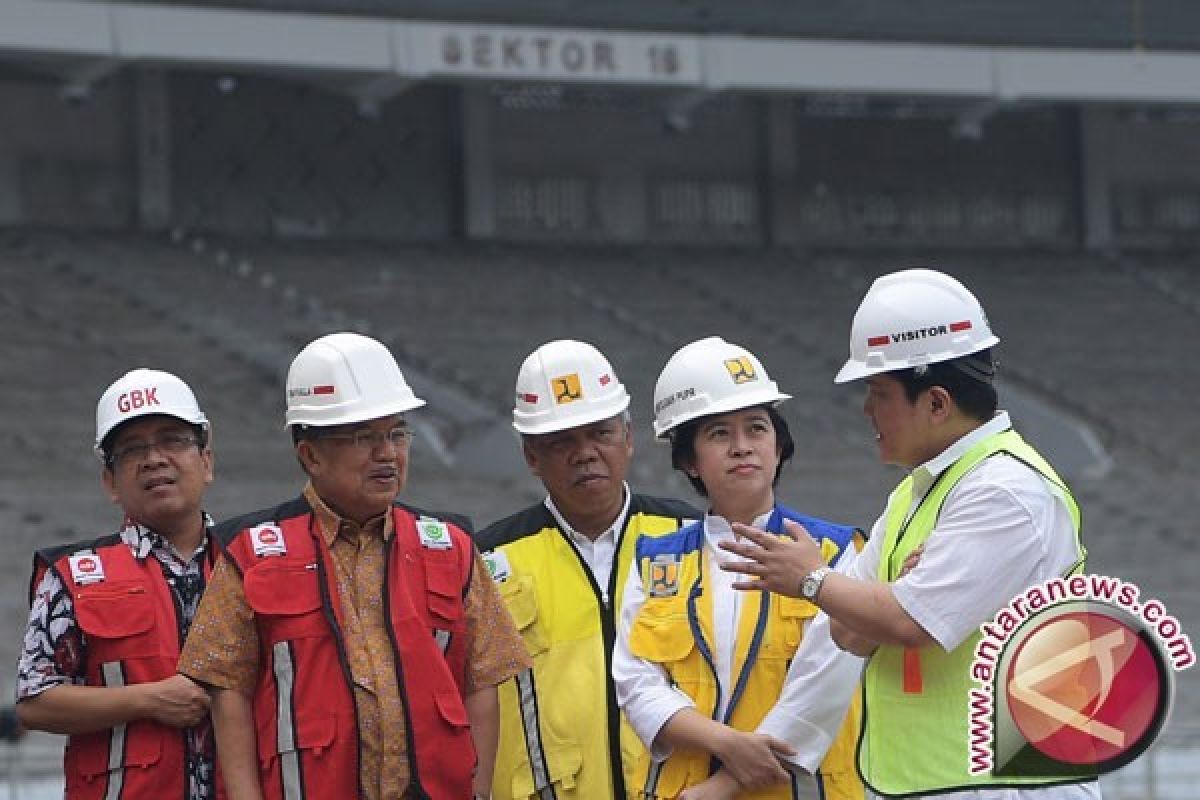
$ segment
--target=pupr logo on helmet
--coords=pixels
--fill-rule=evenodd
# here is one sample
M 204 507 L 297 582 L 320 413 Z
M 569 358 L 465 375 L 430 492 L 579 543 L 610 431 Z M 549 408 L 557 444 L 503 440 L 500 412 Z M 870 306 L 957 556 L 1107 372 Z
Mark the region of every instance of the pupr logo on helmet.
M 553 389 L 556 404 L 560 405 L 573 402 L 582 399 L 583 395 L 578 373 L 572 373 L 553 378 L 551 382 Z
M 724 364 L 732 379 L 735 384 L 739 385 L 758 380 L 758 377 L 753 365 L 748 357 L 742 356 L 737 358 L 729 359 L 724 360 Z

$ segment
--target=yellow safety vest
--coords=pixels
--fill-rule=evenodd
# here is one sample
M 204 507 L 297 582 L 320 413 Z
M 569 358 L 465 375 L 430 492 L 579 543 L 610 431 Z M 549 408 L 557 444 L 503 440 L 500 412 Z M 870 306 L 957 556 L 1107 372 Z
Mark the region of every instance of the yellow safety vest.
M 684 502 L 636 495 L 631 496 L 627 516 L 615 552 L 615 562 L 607 589 L 608 606 L 584 561 L 545 505 L 539 504 L 490 526 L 476 536 L 480 548 L 535 665 L 499 687 L 501 718 L 493 784 L 493 800 L 523 800 L 536 797 L 563 800 L 611 800 L 624 795 L 625 778 L 645 748 L 619 712 L 611 677 L 611 656 L 615 638 L 615 622 L 638 537 L 667 534 L 702 514 Z
M 720 721 L 742 732 L 755 730 L 780 697 L 790 662 L 802 639 L 805 624 L 818 613 L 815 606 L 804 600 L 757 591 L 743 594 L 731 668 L 732 687 L 719 686 L 713 660 L 713 592 L 704 592 L 704 572 L 715 567 L 705 546 L 702 522 L 665 537 L 639 544 L 637 559 L 647 598 L 632 623 L 629 646 L 633 655 L 663 665 L 675 686 L 691 698 L 698 712 L 715 719 L 721 691 L 730 693 L 726 714 Z M 646 753 L 630 786 L 630 799 L 673 800 L 686 788 L 704 782 L 718 766 L 706 751 L 677 750 L 665 761 L 655 765 Z M 865 793 L 854 767 L 854 747 L 859 725 L 859 700 L 856 693 L 841 728 L 818 770 L 817 781 L 826 799 L 861 800 Z M 831 563 L 846 545 L 861 547 L 861 534 L 855 529 L 804 516 L 778 506 L 767 528 L 780 533 L 782 518 L 796 519 L 821 543 L 823 555 Z M 792 800 L 799 793 L 796 783 L 738 794 L 739 800 Z
M 863 732 L 859 744 L 858 763 L 863 780 L 875 793 L 891 797 L 936 793 L 964 789 L 1006 786 L 1043 786 L 1080 780 L 1057 777 L 1001 778 L 969 774 L 969 690 L 974 685 L 969 672 L 981 633 L 974 634 L 949 653 L 938 647 L 908 649 L 897 646 L 880 646 L 869 660 L 863 682 L 864 706 Z M 1002 452 L 1013 456 L 1062 489 L 1073 521 L 1079 558 L 1070 572 L 1082 570 L 1087 555 L 1080 538 L 1080 513 L 1073 496 L 1050 465 L 1014 431 L 1007 430 L 982 440 L 939 476 L 907 523 L 905 519 L 912 500 L 912 476 L 905 479 L 890 495 L 878 579 L 889 584 L 896 579 L 907 556 L 931 535 L 947 495 L 966 474 L 987 458 Z

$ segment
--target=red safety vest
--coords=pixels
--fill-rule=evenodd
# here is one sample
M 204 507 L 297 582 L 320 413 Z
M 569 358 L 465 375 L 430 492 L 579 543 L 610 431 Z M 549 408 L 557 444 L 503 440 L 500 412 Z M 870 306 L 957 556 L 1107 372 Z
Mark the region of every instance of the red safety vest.
M 53 568 L 72 598 L 76 622 L 86 636 L 85 679 L 88 686 L 114 687 L 159 681 L 175 675 L 181 647 L 181 629 L 173 596 L 160 565 L 153 557 L 138 561 L 125 542 L 115 535 L 87 545 L 57 550 L 54 555 L 35 557 L 34 586 L 48 567 Z M 69 737 L 64 756 L 66 800 L 103 800 L 117 798 L 185 798 L 187 793 L 185 732 L 146 718 L 101 731 Z M 205 580 L 212 572 L 213 556 L 204 561 Z M 210 553 L 215 556 L 217 544 L 210 536 Z M 219 785 L 217 797 L 225 796 Z
M 254 700 L 261 782 L 267 800 L 293 800 L 361 796 L 358 727 L 350 673 L 343 637 L 344 626 L 335 570 L 327 544 L 308 505 L 296 503 L 292 515 L 243 528 L 232 538 L 227 551 L 242 575 L 246 600 L 255 614 L 263 657 Z M 464 598 L 475 559 L 472 540 L 458 527 L 398 506 L 393 507 L 394 536 L 387 542 L 384 585 L 386 616 L 405 715 L 411 782 L 415 796 L 435 800 L 462 800 L 470 797 L 476 757 L 464 703 L 466 652 Z

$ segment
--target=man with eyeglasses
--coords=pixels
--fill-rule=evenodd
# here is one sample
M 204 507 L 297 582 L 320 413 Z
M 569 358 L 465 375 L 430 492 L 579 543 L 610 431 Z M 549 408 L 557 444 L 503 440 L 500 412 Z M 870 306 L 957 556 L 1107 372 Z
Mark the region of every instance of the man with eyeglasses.
M 294 360 L 287 376 L 287 422 L 308 484 L 298 499 L 221 524 L 219 534 L 229 542 L 180 663 L 181 672 L 210 687 L 224 784 L 231 800 L 330 798 L 462 800 L 488 794 L 497 739 L 497 686 L 527 666 L 529 656 L 459 517 L 423 512 L 395 500 L 405 485 L 411 436 L 404 414 L 425 404 L 412 393 L 391 353 L 377 340 L 351 333 L 335 333 L 311 342 Z
M 501 687 L 501 733 L 493 789 L 493 800 L 551 796 L 560 800 L 608 800 L 627 797 L 625 773 L 632 770 L 645 749 L 619 712 L 610 675 L 617 610 L 639 536 L 669 533 L 703 514 L 685 503 L 632 493 L 624 480 L 634 451 L 627 393 L 607 359 L 592 345 L 570 339 L 545 343 L 526 358 L 517 376 L 513 420 L 527 465 L 547 490 L 545 500 L 493 524 L 476 537 L 485 561 L 523 636 L 535 664 Z
M 41 550 L 34 557 L 30 614 L 18 667 L 16 712 L 24 727 L 69 735 L 64 762 L 66 798 L 73 800 L 126 797 L 165 797 L 206 800 L 215 796 L 214 748 L 208 719 L 209 695 L 176 670 L 176 661 L 221 548 L 211 533 L 211 520 L 201 509 L 203 495 L 214 474 L 209 424 L 190 388 L 174 374 L 139 368 L 126 374 L 107 389 L 97 404 L 95 449 L 103 464 L 101 478 L 106 490 L 125 515 L 120 531 L 95 540 Z

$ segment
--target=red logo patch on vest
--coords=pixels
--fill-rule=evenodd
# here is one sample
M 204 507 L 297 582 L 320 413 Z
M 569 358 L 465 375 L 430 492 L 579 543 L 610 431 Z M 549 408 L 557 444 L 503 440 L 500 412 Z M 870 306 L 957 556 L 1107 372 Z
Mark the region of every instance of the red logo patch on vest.
M 280 527 L 272 522 L 261 524 L 250 529 L 249 533 L 253 549 L 256 556 L 261 557 L 285 555 L 287 551 L 286 544 Z
M 72 555 L 69 560 L 72 581 L 77 585 L 85 585 L 105 580 L 103 565 L 98 556 L 91 553 Z

